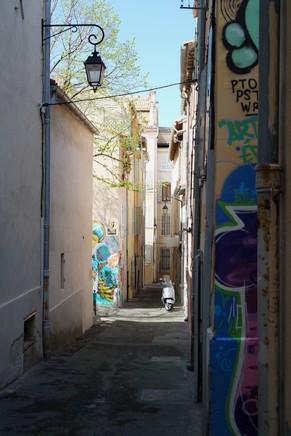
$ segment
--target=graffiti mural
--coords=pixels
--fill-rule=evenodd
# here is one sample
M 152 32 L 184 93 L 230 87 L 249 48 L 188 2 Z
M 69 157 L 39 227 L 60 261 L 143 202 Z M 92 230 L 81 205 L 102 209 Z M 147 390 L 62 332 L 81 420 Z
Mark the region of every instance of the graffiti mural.
M 221 427 L 219 434 L 257 435 L 257 294 L 257 213 L 255 183 L 255 168 L 252 164 L 239 167 L 230 174 L 224 184 L 220 198 L 217 202 L 216 219 L 217 227 L 215 240 L 216 244 L 215 271 L 215 314 L 216 340 L 212 343 L 211 350 L 213 374 L 212 393 L 214 397 L 220 398 L 224 395 L 225 403 L 218 401 L 215 405 L 212 416 L 213 422 L 217 431 L 218 422 Z
M 119 262 L 120 258 L 119 247 L 119 241 L 115 235 L 106 235 L 106 227 L 100 222 L 93 223 L 92 236 L 93 245 L 92 256 L 92 268 L 93 288 L 94 304 L 112 305 L 119 296 L 120 279 Z
M 220 59 L 226 62 L 218 62 L 216 72 L 217 119 L 216 130 L 216 219 L 214 271 L 214 334 L 210 344 L 210 434 L 214 436 L 255 436 L 259 433 L 257 429 L 258 397 L 258 382 L 257 293 L 257 221 L 256 178 L 255 167 L 258 151 L 258 48 L 259 0 L 220 0 L 217 21 L 217 34 L 220 39 L 217 43 L 217 50 L 222 50 Z
M 241 78 L 243 79 L 235 79 L 231 80 L 231 86 L 232 92 L 235 97 L 236 103 L 239 103 L 242 111 L 246 116 L 252 116 L 258 113 L 258 81 L 254 78 L 247 79 Z
M 226 23 L 223 30 L 223 42 L 228 51 L 227 58 L 228 67 L 234 72 L 238 74 L 245 74 L 249 72 L 257 65 L 258 61 L 259 33 L 258 19 L 259 13 L 259 0 L 243 0 L 236 12 L 235 19 Z M 224 1 L 223 3 L 232 3 Z
M 234 147 L 238 153 L 243 163 L 257 163 L 257 144 L 258 134 L 257 115 L 245 118 L 237 120 L 229 119 L 225 119 L 219 120 L 218 124 L 219 128 L 226 128 L 228 137 L 227 142 L 228 145 Z

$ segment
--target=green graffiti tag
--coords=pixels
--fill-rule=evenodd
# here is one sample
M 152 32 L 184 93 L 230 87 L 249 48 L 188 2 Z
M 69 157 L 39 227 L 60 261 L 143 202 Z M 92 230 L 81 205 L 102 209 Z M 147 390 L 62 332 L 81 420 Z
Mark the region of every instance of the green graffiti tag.
M 242 159 L 243 163 L 257 163 L 258 139 L 257 116 L 251 116 L 239 120 L 225 119 L 220 120 L 218 123 L 219 128 L 226 128 L 228 133 L 227 144 L 230 146 L 235 146 L 235 149 L 239 152 Z

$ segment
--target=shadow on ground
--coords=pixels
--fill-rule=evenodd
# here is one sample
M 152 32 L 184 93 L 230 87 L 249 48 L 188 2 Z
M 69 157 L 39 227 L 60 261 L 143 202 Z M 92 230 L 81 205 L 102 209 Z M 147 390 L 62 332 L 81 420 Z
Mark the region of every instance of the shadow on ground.
M 76 349 L 53 356 L 50 360 L 40 363 L 12 385 L 0 393 L 0 435 L 15 435 L 44 436 L 48 435 L 95 436 L 152 436 L 201 435 L 201 422 L 200 407 L 193 402 L 192 380 L 193 374 L 186 369 L 189 351 L 189 339 L 188 326 L 183 320 L 183 309 L 177 306 L 173 312 L 166 312 L 161 305 L 160 298 L 161 290 L 157 287 L 142 291 L 138 297 L 121 309 L 105 313 L 99 312 L 99 322 L 83 337 L 79 340 Z

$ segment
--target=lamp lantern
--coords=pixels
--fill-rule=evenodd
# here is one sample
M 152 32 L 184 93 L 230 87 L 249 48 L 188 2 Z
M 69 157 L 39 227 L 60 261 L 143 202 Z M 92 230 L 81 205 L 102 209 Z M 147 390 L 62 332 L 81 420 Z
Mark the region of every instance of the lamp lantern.
M 96 49 L 97 45 L 99 45 L 104 39 L 104 31 L 102 27 L 97 24 L 91 24 L 87 23 L 83 24 L 74 23 L 68 24 L 57 24 L 43 23 L 43 29 L 49 34 L 44 36 L 43 37 L 43 43 L 46 44 L 46 52 L 49 53 L 49 43 L 50 38 L 54 37 L 68 31 L 77 32 L 78 28 L 82 27 L 91 28 L 97 28 L 99 32 L 98 34 L 93 33 L 88 36 L 88 42 L 94 46 L 94 50 L 84 63 L 88 83 L 93 89 L 96 93 L 97 88 L 102 85 L 103 80 L 106 67 L 99 54 Z M 46 29 L 54 28 L 56 27 L 62 27 L 62 29 L 50 36 L 50 32 Z M 46 55 L 48 60 L 46 70 L 47 68 L 47 86 L 49 89 L 49 54 Z
M 165 203 L 162 209 L 163 215 L 166 215 L 168 212 L 168 207 Z
M 91 56 L 90 55 L 84 63 L 84 64 L 89 85 L 93 88 L 94 92 L 96 92 L 97 88 L 102 85 L 103 80 L 106 67 L 101 57 L 97 51 L 95 49 Z

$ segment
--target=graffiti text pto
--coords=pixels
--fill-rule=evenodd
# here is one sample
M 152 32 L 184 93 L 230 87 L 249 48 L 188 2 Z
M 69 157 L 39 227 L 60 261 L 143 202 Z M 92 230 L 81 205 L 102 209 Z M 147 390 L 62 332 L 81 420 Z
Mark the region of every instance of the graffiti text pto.
M 258 113 L 258 83 L 256 79 L 252 78 L 248 79 L 237 79 L 231 80 L 231 84 L 232 92 L 236 98 L 236 102 L 239 103 L 243 112 L 247 116 L 254 115 Z
M 244 163 L 257 163 L 257 151 L 258 139 L 257 120 L 257 116 L 251 116 L 240 120 L 223 119 L 218 122 L 218 125 L 221 129 L 226 127 L 228 136 L 227 141 L 228 145 L 235 146 L 237 151 L 241 153 L 240 156 Z

